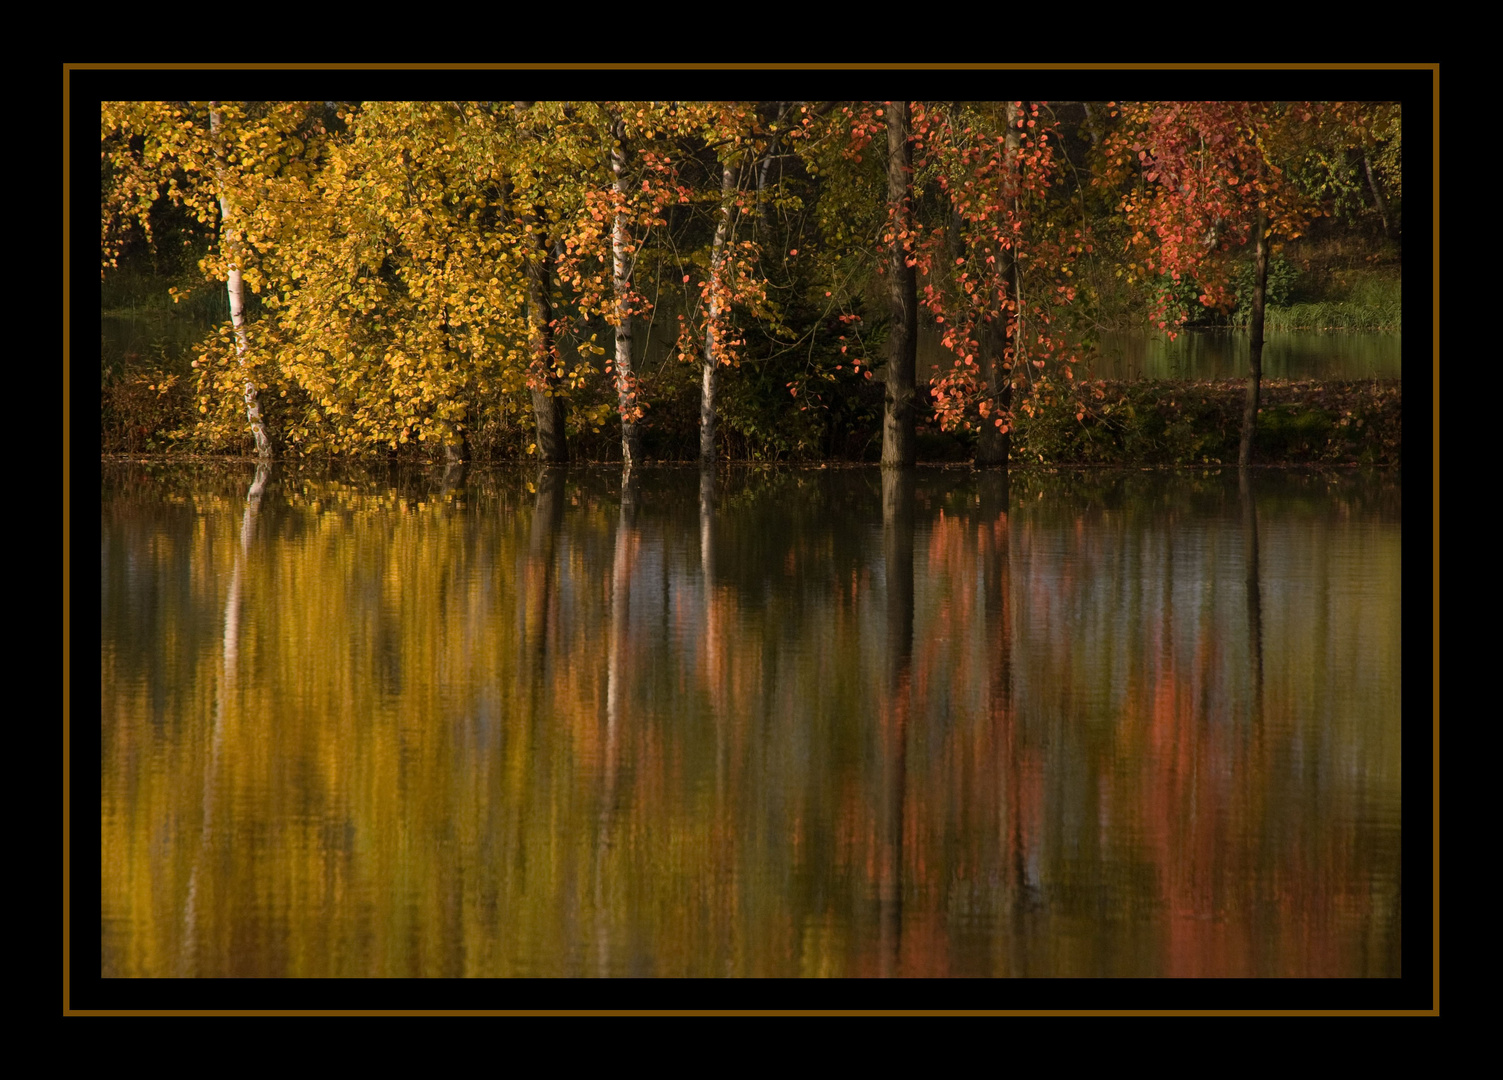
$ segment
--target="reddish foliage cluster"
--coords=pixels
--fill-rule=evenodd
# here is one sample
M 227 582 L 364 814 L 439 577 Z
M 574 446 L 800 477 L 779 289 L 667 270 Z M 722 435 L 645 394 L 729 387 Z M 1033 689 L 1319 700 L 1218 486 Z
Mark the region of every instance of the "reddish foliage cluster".
M 1025 392 L 1025 409 L 1034 395 L 1048 393 L 1048 367 L 1064 362 L 1064 378 L 1071 378 L 1075 351 L 1055 320 L 1058 308 L 1078 300 L 1072 265 L 1092 247 L 1084 229 L 1052 224 L 1044 210 L 1059 169 L 1055 148 L 1060 140 L 1037 103 L 1011 102 L 996 117 L 960 117 L 946 108 L 914 106 L 915 169 L 933 173 L 956 222 L 934 225 L 913 246 L 918 271 L 924 279 L 921 300 L 942 328 L 942 343 L 956 356 L 951 370 L 933 379 L 932 393 L 936 413 L 944 429 L 989 422 L 1005 433 L 1011 425 L 1010 413 L 997 398 L 1009 381 Z M 1001 374 L 987 378 L 992 363 L 1000 364 Z
M 1120 205 L 1128 228 L 1129 273 L 1147 279 L 1166 278 L 1151 316 L 1161 330 L 1183 324 L 1189 313 L 1176 307 L 1169 285 L 1188 278 L 1200 287 L 1199 301 L 1207 307 L 1227 310 L 1232 303 L 1230 254 L 1249 242 L 1261 212 L 1269 233 L 1291 240 L 1299 235 L 1314 208 L 1286 177 L 1279 160 L 1298 138 L 1298 128 L 1314 119 L 1319 106 L 1309 103 L 1216 101 L 1124 103 L 1119 108 L 1123 126 L 1102 142 L 1107 166 L 1096 183 L 1129 188 Z

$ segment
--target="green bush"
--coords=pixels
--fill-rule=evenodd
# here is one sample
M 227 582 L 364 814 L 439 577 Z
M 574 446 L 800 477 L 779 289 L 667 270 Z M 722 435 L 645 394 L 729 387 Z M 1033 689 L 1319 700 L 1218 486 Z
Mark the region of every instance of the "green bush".
M 1281 257 L 1275 256 L 1269 260 L 1265 297 L 1265 307 L 1288 305 L 1300 281 L 1300 271 Z M 1241 261 L 1236 266 L 1233 279 L 1236 301 L 1233 317 L 1233 323 L 1244 323 L 1250 316 L 1255 286 L 1255 264 L 1251 261 Z

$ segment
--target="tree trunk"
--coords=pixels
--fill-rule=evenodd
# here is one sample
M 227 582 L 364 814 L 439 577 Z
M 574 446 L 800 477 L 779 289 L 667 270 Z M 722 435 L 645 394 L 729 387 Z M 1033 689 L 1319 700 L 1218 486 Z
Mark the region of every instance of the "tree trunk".
M 1010 402 L 1010 388 L 1009 373 L 1004 370 L 1005 339 L 1001 344 L 997 340 L 997 329 L 994 324 L 984 323 L 978 330 L 979 355 L 985 400 L 990 403 L 988 413 L 980 418 L 974 465 L 979 468 L 1007 468 L 1010 450 L 1010 432 L 1004 432 L 996 425 L 999 418 L 1004 425 L 1010 423 L 1007 409 Z M 1000 313 L 998 319 L 1006 319 Z
M 787 120 L 796 103 L 779 101 L 774 103 L 774 116 L 771 127 L 774 131 L 755 167 L 756 198 L 755 206 L 756 237 L 765 247 L 771 236 L 770 206 L 766 195 L 772 163 L 780 157 L 780 144 L 787 127 Z
M 231 203 L 227 194 L 225 173 L 222 164 L 218 170 L 219 199 L 221 215 L 221 243 L 228 265 L 227 286 L 229 305 L 236 343 L 237 361 L 245 374 L 244 395 L 248 418 L 255 440 L 258 459 L 269 460 L 273 456 L 271 440 L 259 409 L 257 385 L 249 371 L 249 347 L 243 300 L 242 251 Z M 217 135 L 224 125 L 219 101 L 211 102 L 210 123 L 212 133 Z
M 552 370 L 554 351 L 553 317 L 548 288 L 551 281 L 553 260 L 546 242 L 538 244 L 534 233 L 534 250 L 528 266 L 528 285 L 533 384 L 531 394 L 537 429 L 537 449 L 540 460 L 549 463 L 565 463 L 568 458 L 562 404 L 556 393 L 557 380 Z
M 445 441 L 444 445 L 446 469 L 452 470 L 461 468 L 470 456 L 467 433 L 461 432 L 454 442 Z
M 621 425 L 623 467 L 628 469 L 639 462 L 641 455 L 641 438 L 637 420 L 637 389 L 632 360 L 632 326 L 629 300 L 630 276 L 627 223 L 624 208 L 628 159 L 624 125 L 619 110 L 613 110 L 611 164 L 614 179 L 612 187 L 619 201 L 612 232 L 613 286 L 615 305 L 615 354 L 614 365 Z
M 539 469 L 535 481 L 536 493 L 527 554 L 516 571 L 516 579 L 526 584 L 520 591 L 519 659 L 518 670 L 528 672 L 520 681 L 524 699 L 523 714 L 529 723 L 536 721 L 539 704 L 550 676 L 549 641 L 557 631 L 556 620 L 549 626 L 554 609 L 557 578 L 556 562 L 557 536 L 563 511 L 567 470 L 559 466 L 543 464 Z
M 909 102 L 889 102 L 887 112 L 888 159 L 887 170 L 887 197 L 891 235 L 888 291 L 890 326 L 885 377 L 883 442 L 881 462 L 883 467 L 907 467 L 916 461 L 915 409 L 916 333 L 917 313 L 916 276 L 905 243 L 911 231 L 911 149 L 909 143 Z
M 700 426 L 700 461 L 712 465 L 716 460 L 715 437 L 715 399 L 717 372 L 726 329 L 721 325 L 727 318 L 726 247 L 730 237 L 736 176 L 732 165 L 728 162 L 722 166 L 721 203 L 720 216 L 712 246 L 709 306 L 703 362 Z
M 1010 295 L 1003 301 L 992 325 L 983 324 L 979 336 L 981 372 L 986 399 L 990 402 L 991 414 L 982 419 L 974 463 L 979 468 L 1007 467 L 1010 455 L 1012 374 L 1005 361 L 1007 345 L 1017 343 L 1018 267 L 1012 248 L 1003 250 L 1000 277 Z M 1006 107 L 1007 131 L 1004 144 L 1005 163 L 1015 207 L 1020 147 L 1017 122 L 1020 109 L 1010 101 Z M 997 423 L 999 419 L 1009 429 L 1003 432 Z
M 561 399 L 558 395 L 558 380 L 553 371 L 555 348 L 552 305 L 549 293 L 553 275 L 554 257 L 547 230 L 546 220 L 534 204 L 527 207 L 522 223 L 527 230 L 531 250 L 527 262 L 531 364 L 530 390 L 536 423 L 538 457 L 544 463 L 562 463 L 568 460 L 564 417 Z M 514 108 L 518 119 L 526 130 L 524 117 L 532 102 L 514 102 Z
M 1387 211 L 1386 204 L 1372 167 L 1369 153 L 1364 149 L 1362 154 L 1364 171 L 1374 198 L 1376 208 L 1380 217 L 1385 237 L 1391 239 L 1395 238 Z
M 614 752 L 622 720 L 623 703 L 627 698 L 625 686 L 630 648 L 630 625 L 631 581 L 637 533 L 635 521 L 641 474 L 623 467 L 621 499 L 615 540 L 612 573 L 611 621 L 608 630 L 607 655 L 607 742 Z M 610 766 L 615 765 L 613 752 Z
M 443 443 L 443 490 L 448 491 L 464 480 L 464 463 L 469 460 L 469 438 L 461 432 L 458 442 L 451 443 L 447 442 Z
M 1101 137 L 1098 122 L 1089 102 L 1082 101 L 1082 105 L 1087 129 L 1093 149 L 1100 146 Z
M 773 160 L 773 154 L 771 150 L 757 163 L 756 178 L 756 221 L 759 232 L 757 239 L 766 244 L 764 237 L 770 235 L 770 225 L 767 201 L 765 195 L 770 167 Z M 771 146 L 777 146 L 775 140 Z
M 1239 468 L 1245 468 L 1250 464 L 1259 408 L 1262 359 L 1264 340 L 1265 304 L 1269 254 L 1268 221 L 1266 214 L 1260 210 L 1256 226 L 1255 279 L 1250 324 L 1250 363 L 1239 452 Z

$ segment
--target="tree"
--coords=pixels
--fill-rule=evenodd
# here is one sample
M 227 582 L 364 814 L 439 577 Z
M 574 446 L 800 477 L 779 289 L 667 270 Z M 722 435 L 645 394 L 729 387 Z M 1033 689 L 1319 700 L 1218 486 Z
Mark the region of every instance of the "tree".
M 612 377 L 621 425 L 623 462 L 639 461 L 643 450 L 640 424 L 648 405 L 634 357 L 633 319 L 652 316 L 655 308 L 632 283 L 649 236 L 666 225 L 667 206 L 688 201 L 674 167 L 672 141 L 698 125 L 697 112 L 678 103 L 597 102 L 593 103 L 529 103 L 515 149 L 517 209 L 530 224 L 532 243 L 527 253 L 530 310 L 548 319 L 534 318 L 534 371 L 550 372 L 541 389 L 556 402 L 563 387 L 578 388 L 594 370 L 587 362 L 566 373 L 557 338 L 570 322 L 580 327 L 599 317 L 613 328 L 614 354 L 605 366 Z M 609 407 L 591 406 L 578 419 L 596 426 Z M 605 355 L 592 338 L 578 342 L 582 357 Z M 539 327 L 546 327 L 547 343 L 539 344 Z M 551 358 L 551 367 L 541 359 L 545 350 Z
M 600 228 L 581 217 L 581 232 L 567 241 L 573 257 L 604 259 L 611 264 L 615 299 L 607 306 L 590 287 L 591 276 L 571 263 L 581 311 L 598 311 L 620 329 L 626 314 L 654 315 L 659 301 L 648 302 L 617 270 L 628 257 L 639 266 L 645 257 L 660 276 L 669 268 L 683 287 L 675 353 L 698 369 L 701 461 L 713 462 L 717 454 L 718 399 L 721 368 L 740 366 L 746 335 L 738 326 L 741 318 L 768 316 L 767 286 L 759 267 L 760 245 L 738 232 L 742 214 L 752 199 L 753 176 L 770 140 L 748 103 L 672 103 L 609 103 L 605 108 L 622 122 L 611 126 L 634 144 L 634 153 L 612 161 L 611 211 L 616 221 L 609 255 L 599 245 Z M 618 337 L 618 406 L 625 422 L 639 418 L 646 406 L 640 381 L 621 361 L 631 362 L 623 340 Z M 618 178 L 628 160 L 640 163 L 629 185 Z M 612 137 L 613 148 L 624 144 Z
M 621 423 L 623 462 L 629 465 L 642 454 L 640 422 L 648 407 L 647 388 L 635 370 L 633 318 L 652 318 L 659 307 L 632 284 L 637 270 L 643 263 L 660 274 L 670 264 L 687 287 L 693 278 L 685 269 L 706 267 L 697 306 L 685 291 L 686 315 L 679 334 L 679 353 L 699 365 L 702 396 L 701 440 L 713 461 L 716 369 L 735 360 L 729 306 L 742 283 L 732 237 L 740 185 L 733 171 L 728 182 L 718 159 L 714 164 L 715 191 L 696 190 L 683 173 L 706 150 L 705 143 L 723 126 L 718 105 L 673 103 L 609 102 L 572 105 L 568 110 L 583 127 L 595 129 L 607 168 L 596 176 L 582 154 L 577 182 L 583 185 L 582 208 L 563 232 L 564 253 L 557 268 L 561 281 L 574 289 L 570 304 L 583 321 L 599 316 L 614 328 L 615 352 L 605 369 L 612 374 Z M 677 239 L 667 235 L 668 217 L 676 208 L 693 209 L 713 202 L 714 238 L 702 253 L 691 244 L 686 267 Z
M 778 200 L 787 218 L 783 242 L 777 247 L 786 260 L 771 260 L 784 279 L 771 294 L 781 305 L 772 357 L 784 357 L 780 380 L 799 404 L 797 417 L 788 416 L 782 427 L 798 431 L 796 446 L 820 436 L 829 448 L 838 438 L 865 429 L 863 448 L 882 432 L 886 384 L 870 385 L 885 347 L 888 328 L 886 275 L 890 258 L 885 109 L 877 102 L 795 102 L 787 137 L 797 156 L 788 170 L 793 178 Z
M 623 466 L 629 470 L 641 457 L 641 440 L 638 422 L 640 414 L 632 353 L 632 298 L 630 264 L 633 254 L 630 237 L 627 180 L 631 160 L 624 117 L 620 106 L 610 110 L 611 168 L 613 177 L 612 254 L 613 318 L 615 334 L 614 370 L 621 424 Z
M 1088 231 L 1073 205 L 1055 195 L 1057 130 L 1038 102 L 1012 101 L 994 104 L 934 106 L 921 109 L 915 121 L 919 171 L 936 185 L 942 206 L 918 247 L 918 267 L 925 281 L 922 298 L 939 325 L 944 346 L 956 356 L 951 368 L 934 379 L 935 410 L 944 428 L 975 427 L 978 431 L 975 464 L 980 467 L 1007 466 L 1015 383 L 1025 388 L 1024 408 L 1052 393 L 1051 364 L 1071 380 L 1080 336 L 1062 315 L 1078 308 L 1078 291 L 1073 279 L 1076 260 L 1091 249 Z
M 442 449 L 451 461 L 464 456 L 469 432 L 483 415 L 501 416 L 527 387 L 525 237 L 507 221 L 505 147 L 487 111 L 472 103 L 372 103 L 344 114 L 347 131 L 334 145 L 305 197 L 288 210 L 277 243 L 276 347 L 279 366 L 302 397 L 289 422 L 289 439 L 302 449 L 352 452 L 393 451 L 412 442 Z
M 1231 254 L 1251 241 L 1254 245 L 1254 290 L 1250 324 L 1250 364 L 1239 453 L 1239 468 L 1250 464 L 1259 406 L 1268 260 L 1276 238 L 1293 239 L 1301 234 L 1315 206 L 1287 177 L 1284 166 L 1296 158 L 1301 126 L 1311 126 L 1320 107 L 1309 103 L 1233 102 L 1152 102 L 1121 105 L 1124 127 L 1103 142 L 1106 182 L 1128 182 L 1121 206 L 1130 231 L 1128 275 L 1160 282 L 1152 319 L 1163 329 L 1183 324 L 1188 313 L 1175 305 L 1172 287 L 1187 277 L 1201 286 L 1200 302 L 1208 308 L 1231 308 Z
M 716 385 L 718 368 L 728 361 L 725 344 L 731 332 L 729 321 L 729 296 L 728 247 L 736 211 L 735 198 L 737 191 L 736 167 L 729 158 L 721 163 L 720 203 L 711 251 L 702 373 L 699 456 L 702 464 L 713 464 L 715 460 Z
M 1351 225 L 1375 217 L 1384 237 L 1397 241 L 1401 236 L 1402 172 L 1402 107 L 1400 102 L 1383 101 L 1325 102 L 1314 113 L 1315 124 L 1300 129 L 1298 141 L 1292 146 L 1291 179 L 1301 190 L 1327 207 L 1330 214 Z
M 240 216 L 233 208 L 233 198 L 227 178 L 228 166 L 221 161 L 215 164 L 215 181 L 219 196 L 222 246 L 226 259 L 226 278 L 229 306 L 236 344 L 236 354 L 243 370 L 248 365 L 249 343 L 245 325 L 243 267 L 246 258 Z M 256 381 L 247 375 L 244 382 L 244 397 L 248 418 L 255 440 L 258 458 L 269 459 L 272 455 L 271 441 L 260 413 Z M 210 132 L 217 139 L 223 138 L 225 109 L 220 101 L 212 101 L 210 105 Z
M 974 431 L 977 466 L 1006 465 L 1015 416 L 1064 392 L 1089 334 L 1090 289 L 1075 283 L 1092 247 L 1088 216 L 1125 229 L 1122 273 L 1153 298 L 1154 320 L 1171 334 L 1195 305 L 1230 306 L 1235 260 L 1255 271 L 1253 352 L 1241 461 L 1249 461 L 1257 416 L 1268 261 L 1322 204 L 1344 220 L 1399 234 L 1401 119 L 1397 102 L 1068 104 L 1082 130 L 1065 130 L 1048 102 L 375 102 L 332 108 L 323 103 L 107 103 L 102 112 L 102 255 L 107 268 L 138 235 L 157 242 L 195 221 L 209 241 L 201 268 L 229 297 L 230 317 L 199 358 L 199 434 L 206 445 L 283 452 L 402 453 L 416 446 L 463 460 L 473 439 L 526 447 L 545 461 L 564 461 L 577 435 L 618 413 L 623 461 L 640 461 L 647 435 L 681 434 L 683 456 L 867 454 L 881 429 L 885 464 L 913 462 L 918 423 Z M 933 325 L 951 356 L 922 393 L 917 386 L 917 331 Z M 1103 160 L 1092 196 L 1072 182 L 1074 147 Z M 870 352 L 887 351 L 878 388 Z M 682 365 L 662 361 L 672 345 Z
M 531 357 L 529 381 L 537 429 L 537 451 L 544 462 L 563 462 L 569 459 L 560 386 L 560 370 L 564 364 L 557 348 L 551 293 L 555 270 L 552 225 L 560 215 L 547 205 L 547 167 L 534 164 L 530 168 L 524 165 L 521 174 L 533 182 L 516 182 L 514 193 L 517 217 L 527 239 L 526 260 Z M 536 118 L 535 102 L 517 101 L 515 107 L 519 132 L 525 145 L 541 152 L 551 133 Z
M 107 102 L 102 105 L 102 158 L 107 165 L 102 220 L 102 246 L 105 267 L 115 266 L 123 235 L 136 225 L 150 237 L 152 206 L 163 197 L 186 208 L 200 223 L 211 226 L 212 247 L 200 266 L 209 278 L 224 282 L 228 295 L 238 391 L 259 458 L 269 459 L 273 452 L 271 437 L 261 411 L 260 392 L 266 388 L 264 360 L 253 351 L 246 315 L 245 288 L 258 294 L 265 279 L 260 262 L 283 183 L 300 184 L 318 151 L 318 137 L 324 133 L 312 103 L 238 103 L 214 102 Z M 201 371 L 202 411 L 208 413 L 212 370 Z
M 916 403 L 917 299 L 914 248 L 916 238 L 912 210 L 912 155 L 909 140 L 910 102 L 888 102 L 886 107 L 888 232 L 884 238 L 888 249 L 887 297 L 890 321 L 885 387 L 882 462 L 883 467 L 906 467 L 916 463 L 915 407 Z
M 755 240 L 736 235 L 741 213 L 748 203 L 747 189 L 753 186 L 758 161 L 767 146 L 768 134 L 760 129 L 756 110 L 744 102 L 710 104 L 695 113 L 701 121 L 700 137 L 708 150 L 713 150 L 718 168 L 718 193 L 714 201 L 714 232 L 709 244 L 707 276 L 700 286 L 703 342 L 701 379 L 699 459 L 702 465 L 713 464 L 717 457 L 716 427 L 719 369 L 738 365 L 746 337 L 738 332 L 732 309 L 738 305 L 756 314 L 766 314 L 766 278 L 759 270 L 760 250 Z M 751 199 L 754 207 L 761 191 Z

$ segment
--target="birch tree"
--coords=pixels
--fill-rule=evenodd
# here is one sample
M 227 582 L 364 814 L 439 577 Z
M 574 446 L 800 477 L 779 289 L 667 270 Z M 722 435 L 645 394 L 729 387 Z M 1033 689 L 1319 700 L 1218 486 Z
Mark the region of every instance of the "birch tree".
M 101 237 L 105 267 L 115 266 L 124 236 L 133 228 L 141 228 L 150 239 L 152 206 L 164 198 L 185 208 L 206 231 L 211 247 L 200 265 L 207 278 L 224 284 L 230 310 L 237 403 L 261 460 L 273 456 L 273 442 L 261 409 L 261 394 L 275 377 L 253 343 L 246 313 L 246 289 L 258 294 L 267 280 L 262 265 L 277 206 L 282 200 L 281 187 L 303 183 L 324 134 L 314 103 L 212 102 L 105 102 L 101 108 L 102 161 L 106 165 Z M 200 370 L 201 413 L 216 412 L 203 422 L 211 434 L 225 401 L 218 397 L 214 371 Z

